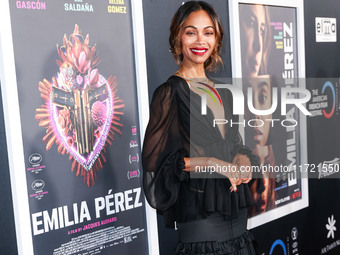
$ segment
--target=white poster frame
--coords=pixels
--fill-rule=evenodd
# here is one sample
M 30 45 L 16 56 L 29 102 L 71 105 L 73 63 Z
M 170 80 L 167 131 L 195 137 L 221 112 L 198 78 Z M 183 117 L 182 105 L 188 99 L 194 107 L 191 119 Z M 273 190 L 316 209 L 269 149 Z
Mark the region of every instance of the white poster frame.
M 241 51 L 239 13 L 239 4 L 257 4 L 282 7 L 290 7 L 296 9 L 297 18 L 297 34 L 298 38 L 297 42 L 298 52 L 298 68 L 299 88 L 307 88 L 303 78 L 305 78 L 305 48 L 304 25 L 304 4 L 303 0 L 229 0 L 229 6 L 230 30 L 231 58 L 232 70 L 232 78 L 242 78 Z M 251 229 L 285 216 L 309 206 L 308 182 L 307 173 L 302 172 L 301 186 L 302 198 L 298 200 L 253 217 L 248 220 L 248 229 Z M 301 165 L 308 164 L 307 157 L 307 135 L 306 116 L 300 111 L 299 119 L 301 152 L 300 150 Z M 242 86 L 240 82 L 237 86 Z M 240 132 L 243 136 L 244 132 Z

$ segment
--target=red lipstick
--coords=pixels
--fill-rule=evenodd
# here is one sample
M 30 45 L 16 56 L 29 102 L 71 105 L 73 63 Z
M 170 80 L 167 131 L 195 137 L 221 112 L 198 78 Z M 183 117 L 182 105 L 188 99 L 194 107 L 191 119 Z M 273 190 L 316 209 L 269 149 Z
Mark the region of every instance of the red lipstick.
M 206 48 L 190 48 L 191 52 L 196 55 L 201 56 L 202 56 L 209 50 Z

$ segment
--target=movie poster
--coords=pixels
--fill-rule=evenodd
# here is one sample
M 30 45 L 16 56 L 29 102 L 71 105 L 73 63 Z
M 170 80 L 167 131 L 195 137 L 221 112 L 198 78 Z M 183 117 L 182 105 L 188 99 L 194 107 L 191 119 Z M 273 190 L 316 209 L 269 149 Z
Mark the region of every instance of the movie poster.
M 140 143 L 135 62 L 134 57 L 131 5 L 130 1 L 122 0 L 118 1 L 70 0 L 65 1 L 40 0 L 36 1 L 10 1 L 10 10 L 16 71 L 25 162 L 29 205 L 34 254 L 104 254 L 148 254 L 144 198 L 141 187 Z
M 293 104 L 281 104 L 286 100 L 290 100 L 306 96 L 298 93 L 294 89 L 301 87 L 298 78 L 298 49 L 297 18 L 296 8 L 258 4 L 238 3 L 239 17 L 242 79 L 242 86 L 245 97 L 245 110 L 244 119 L 245 123 L 244 134 L 244 142 L 258 157 L 261 165 L 255 174 L 257 178 L 251 187 L 251 191 L 256 204 L 249 210 L 255 226 L 261 224 L 262 220 L 258 221 L 259 215 L 266 214 L 271 211 L 271 220 L 276 219 L 275 210 L 302 198 L 302 184 L 301 173 L 307 169 L 301 158 L 301 139 L 300 134 L 302 127 L 300 118 L 301 110 Z M 263 223 L 268 221 L 268 217 L 262 217 Z M 292 212 L 290 208 L 286 213 Z

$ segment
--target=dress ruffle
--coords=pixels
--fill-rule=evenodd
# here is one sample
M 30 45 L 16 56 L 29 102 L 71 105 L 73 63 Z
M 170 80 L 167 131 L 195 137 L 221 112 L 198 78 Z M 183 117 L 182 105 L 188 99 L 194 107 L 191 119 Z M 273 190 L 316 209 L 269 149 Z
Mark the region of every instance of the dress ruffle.
M 172 169 L 174 169 L 176 177 L 177 176 L 179 180 L 180 181 L 187 181 L 189 178 L 189 173 L 184 171 L 185 167 L 185 164 L 184 157 L 188 157 L 188 156 L 185 150 L 181 149 L 181 150 L 175 153 L 170 157 L 168 161 L 172 164 Z
M 175 252 L 176 255 L 256 255 L 252 242 L 254 239 L 253 233 L 246 231 L 243 235 L 230 241 L 222 242 L 209 241 L 205 242 L 185 243 L 178 242 Z
M 253 205 L 253 199 L 247 184 L 242 184 L 238 186 L 237 192 L 229 192 L 230 184 L 228 180 L 219 178 L 220 179 L 207 179 L 205 184 L 204 193 L 202 194 L 204 203 L 203 202 L 204 207 L 203 214 L 205 217 L 214 212 L 218 212 L 222 214 L 227 219 L 237 219 L 239 215 L 239 211 L 240 209 L 249 207 Z M 225 194 L 222 196 L 216 196 L 216 194 Z

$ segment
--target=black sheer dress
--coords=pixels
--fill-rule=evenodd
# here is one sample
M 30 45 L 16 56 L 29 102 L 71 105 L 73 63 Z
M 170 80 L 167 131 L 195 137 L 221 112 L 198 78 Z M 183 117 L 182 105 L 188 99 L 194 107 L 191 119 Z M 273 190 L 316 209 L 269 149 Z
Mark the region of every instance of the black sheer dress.
M 201 99 L 199 95 L 193 93 L 185 80 L 177 76 L 171 76 L 165 83 L 158 87 L 154 93 L 150 109 L 150 118 L 145 136 L 142 155 L 143 167 L 144 191 L 149 204 L 164 216 L 165 222 L 168 227 L 174 227 L 174 222 L 178 224 L 179 234 L 179 240 L 175 254 L 255 254 L 252 244 L 253 237 L 246 229 L 247 208 L 254 202 L 247 184 L 242 184 L 238 186 L 237 192 L 229 192 L 230 185 L 229 179 L 217 174 L 219 178 L 213 178 L 202 173 L 200 178 L 191 178 L 190 173 L 184 171 L 184 157 L 214 157 L 231 163 L 237 153 L 246 154 L 254 165 L 258 159 L 252 155 L 250 150 L 243 146 L 238 130 L 237 124 L 225 129 L 225 139 L 223 139 L 218 128 L 212 125 L 214 117 L 209 107 L 206 116 L 201 115 Z M 225 115 L 225 119 L 237 121 L 237 117 L 232 115 L 232 95 L 227 89 L 219 90 L 222 99 Z

